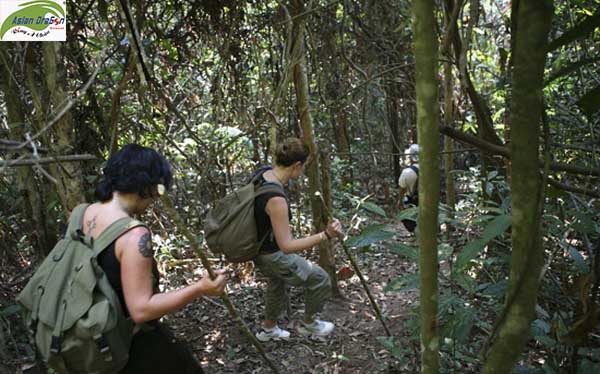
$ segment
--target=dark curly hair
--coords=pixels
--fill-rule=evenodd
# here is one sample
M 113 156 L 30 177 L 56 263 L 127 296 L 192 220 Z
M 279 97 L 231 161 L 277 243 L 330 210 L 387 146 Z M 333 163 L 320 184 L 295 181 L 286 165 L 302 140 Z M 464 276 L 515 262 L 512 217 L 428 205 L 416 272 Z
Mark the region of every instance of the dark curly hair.
M 103 170 L 103 178 L 97 186 L 95 192 L 96 198 L 103 202 L 111 200 L 114 191 L 126 193 L 137 193 L 140 197 L 144 198 L 151 196 L 153 187 L 159 184 L 163 184 L 168 190 L 172 180 L 172 173 L 170 165 L 166 159 L 160 154 L 152 149 L 135 144 L 129 144 L 124 147 L 112 155 L 107 162 L 106 166 Z

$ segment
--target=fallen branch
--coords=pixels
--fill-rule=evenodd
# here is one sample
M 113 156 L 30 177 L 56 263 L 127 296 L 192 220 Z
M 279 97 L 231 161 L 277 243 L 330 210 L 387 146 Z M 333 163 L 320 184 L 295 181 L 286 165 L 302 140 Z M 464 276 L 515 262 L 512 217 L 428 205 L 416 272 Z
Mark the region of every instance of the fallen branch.
M 161 199 L 168 215 L 173 221 L 178 229 L 188 240 L 192 249 L 200 259 L 204 267 L 207 271 L 212 280 L 216 277 L 208 259 L 202 249 L 201 250 L 196 236 L 188 229 L 183 220 L 175 208 L 170 198 L 167 194 L 162 194 Z M 255 347 L 262 357 L 265 362 L 271 369 L 275 373 L 279 373 L 279 371 L 273 362 L 269 359 L 263 346 L 249 329 L 240 316 L 239 312 L 235 308 L 227 294 L 223 294 L 220 298 L 240 329 Z
M 379 307 L 371 293 L 367 283 L 362 274 L 360 270 L 356 261 L 350 252 L 343 238 L 338 238 L 339 241 L 343 249 L 350 261 L 353 268 L 355 272 L 358 276 L 363 287 L 370 301 L 372 307 L 383 327 L 387 336 L 391 337 L 392 335 L 387 326 L 383 318 Z M 322 203 L 324 209 L 329 218 L 330 219 L 334 219 L 330 211 L 321 194 L 318 191 L 316 194 L 320 199 Z

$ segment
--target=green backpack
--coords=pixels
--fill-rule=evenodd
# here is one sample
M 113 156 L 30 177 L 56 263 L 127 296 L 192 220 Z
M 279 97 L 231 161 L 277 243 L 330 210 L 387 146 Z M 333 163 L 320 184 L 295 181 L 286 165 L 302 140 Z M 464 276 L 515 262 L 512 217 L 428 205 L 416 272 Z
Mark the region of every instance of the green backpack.
M 254 202 L 256 197 L 269 192 L 277 192 L 285 194 L 283 187 L 275 183 L 268 183 L 258 186 L 256 182 L 263 173 L 260 173 L 248 184 L 219 200 L 214 208 L 209 212 L 205 221 L 204 232 L 207 243 L 212 252 L 218 254 L 223 254 L 228 261 L 238 263 L 251 260 L 258 255 L 260 247 L 269 234 L 268 233 L 259 241 L 257 237 L 257 229 L 254 214 Z
M 97 261 L 98 255 L 115 240 L 124 233 L 143 224 L 129 217 L 121 218 L 113 223 L 95 240 L 82 232 L 83 217 L 88 204 L 80 204 L 73 210 L 65 237 L 59 241 L 35 273 L 17 299 L 24 309 L 24 319 L 34 334 L 36 345 L 49 367 L 60 373 L 115 373 L 124 367 L 128 360 L 130 344 L 133 336 L 134 322 L 125 316 L 119 299 Z

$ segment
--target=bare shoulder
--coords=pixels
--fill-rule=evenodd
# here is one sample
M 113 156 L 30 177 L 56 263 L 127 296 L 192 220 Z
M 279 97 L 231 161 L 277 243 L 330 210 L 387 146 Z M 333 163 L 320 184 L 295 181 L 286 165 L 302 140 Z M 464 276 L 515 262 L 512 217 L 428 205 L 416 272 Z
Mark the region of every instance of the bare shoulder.
M 275 197 L 270 198 L 268 202 L 266 207 L 267 207 L 268 212 L 278 211 L 281 210 L 287 214 L 288 206 L 287 200 L 284 197 L 280 196 L 273 196 Z
M 132 229 L 119 238 L 116 243 L 119 254 L 122 254 L 124 250 L 134 250 L 140 253 L 143 257 L 152 258 L 154 254 L 152 243 L 151 233 L 147 227 L 143 226 L 139 226 Z

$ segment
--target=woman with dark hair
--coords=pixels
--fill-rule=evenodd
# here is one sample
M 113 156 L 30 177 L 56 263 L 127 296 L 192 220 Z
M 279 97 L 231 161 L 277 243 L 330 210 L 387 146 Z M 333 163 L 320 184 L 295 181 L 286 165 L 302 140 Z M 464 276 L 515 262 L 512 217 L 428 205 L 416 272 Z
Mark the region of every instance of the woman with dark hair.
M 331 292 L 331 283 L 328 275 L 321 267 L 295 254 L 313 247 L 321 242 L 340 235 L 341 226 L 338 220 L 334 220 L 328 224 L 326 230 L 303 238 L 296 238 L 292 236 L 290 223 L 291 213 L 286 196 L 282 189 L 281 193 L 271 192 L 260 195 L 255 199 L 255 217 L 257 224 L 257 238 L 264 238 L 259 254 L 254 260 L 255 266 L 268 277 L 268 285 L 265 294 L 265 317 L 261 330 L 256 337 L 262 341 L 288 339 L 291 333 L 278 327 L 277 321 L 286 314 L 288 307 L 288 299 L 287 284 L 305 289 L 305 311 L 303 320 L 299 321 L 297 329 L 302 335 L 327 336 L 334 330 L 334 324 L 317 318 Z M 254 179 L 260 184 L 277 184 L 283 187 L 291 180 L 299 179 L 309 155 L 309 149 L 299 138 L 288 138 L 278 145 L 275 156 L 275 167 L 261 168 Z
M 181 308 L 202 296 L 222 295 L 227 278 L 222 270 L 213 281 L 206 273 L 200 281 L 174 291 L 160 292 L 158 288 L 158 275 L 150 232 L 145 226 L 138 226 L 125 233 L 108 246 L 98 257 L 98 264 L 102 267 L 126 312 L 138 326 L 132 342 L 129 361 L 121 373 L 199 373 L 203 371 L 185 344 L 176 341 L 166 326 L 158 323 L 158 319 Z M 121 218 L 143 213 L 171 184 L 172 176 L 170 165 L 163 156 L 151 149 L 134 144 L 130 144 L 113 154 L 107 162 L 102 180 L 95 190 L 99 201 L 89 206 L 84 213 L 84 233 L 96 238 L 110 225 Z

